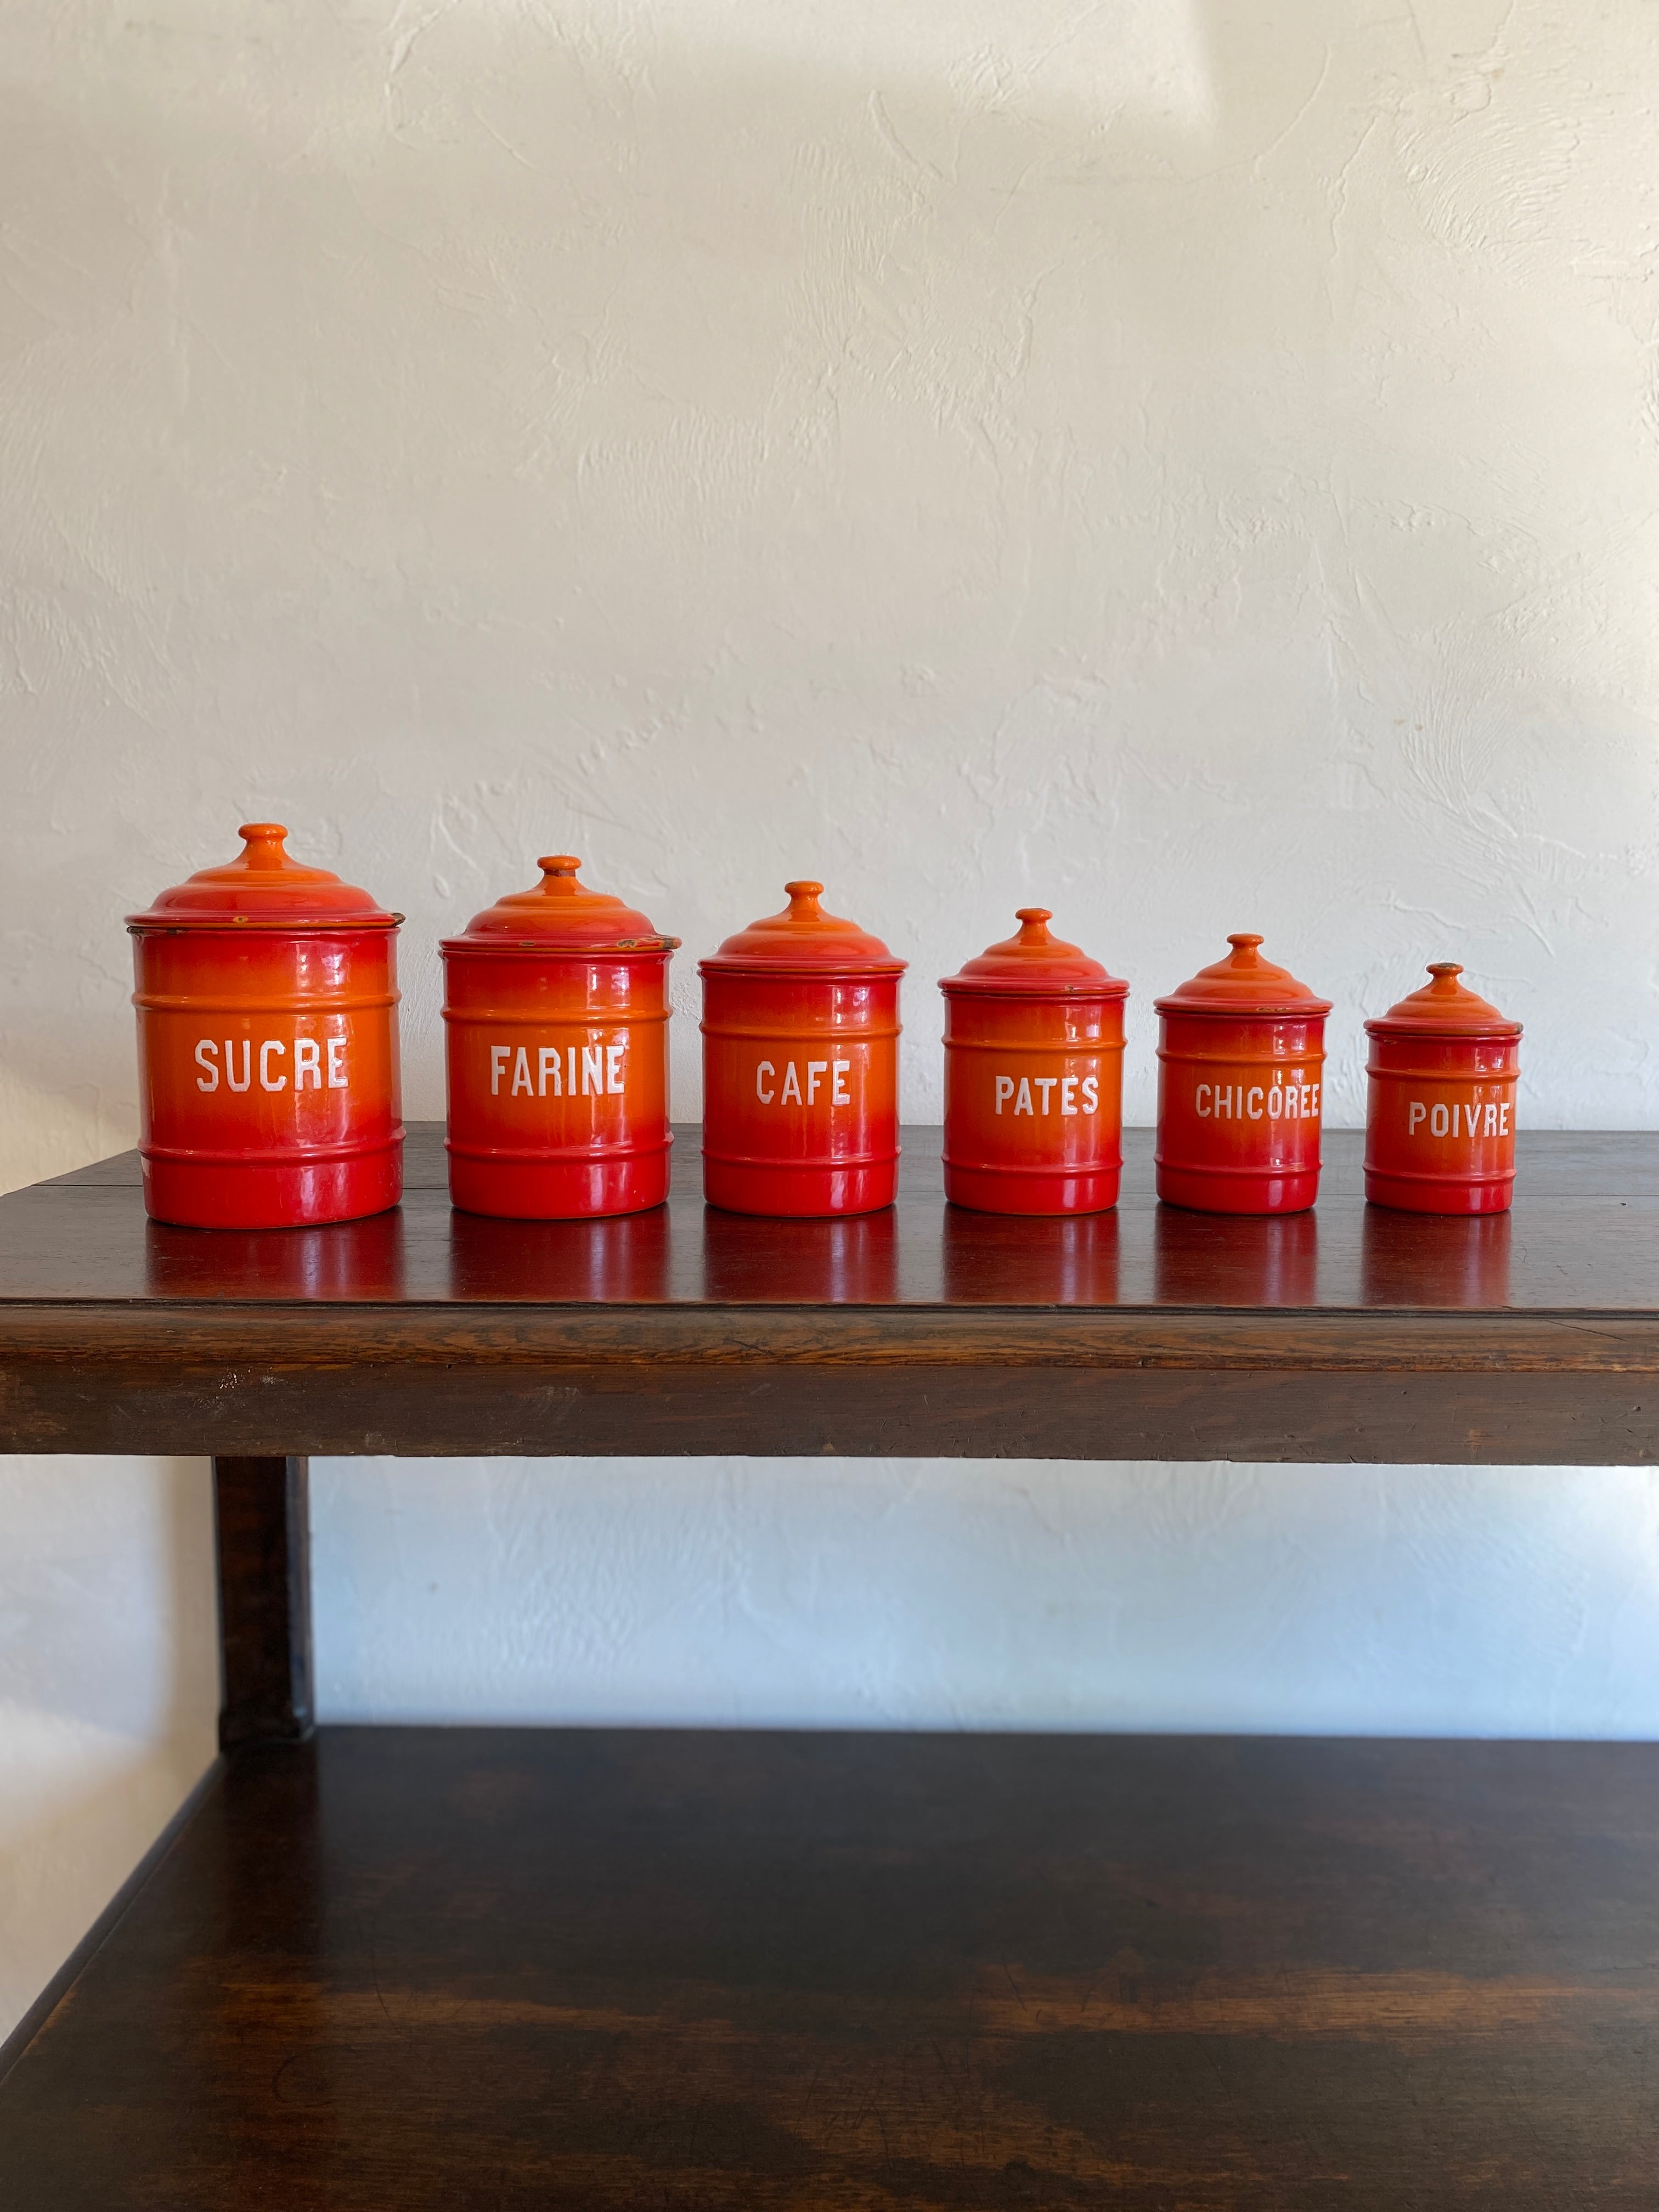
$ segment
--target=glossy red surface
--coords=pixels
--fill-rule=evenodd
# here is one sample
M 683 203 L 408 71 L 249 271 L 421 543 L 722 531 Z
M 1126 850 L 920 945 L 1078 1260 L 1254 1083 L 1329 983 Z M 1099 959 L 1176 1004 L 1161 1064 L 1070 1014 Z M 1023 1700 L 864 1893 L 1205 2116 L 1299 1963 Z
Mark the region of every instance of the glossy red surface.
M 1048 909 L 1019 909 L 1017 936 L 990 947 L 939 986 L 945 996 L 945 1189 L 948 1200 L 975 1210 L 1021 1215 L 1088 1214 L 1116 1203 L 1121 1164 L 1121 1069 L 1126 983 L 1048 930 Z
M 660 1205 L 669 1189 L 667 965 L 678 940 L 659 933 L 641 912 L 580 884 L 574 855 L 544 856 L 540 884 L 508 896 L 475 918 L 463 935 L 443 941 L 450 1185 L 453 1204 L 470 1212 L 505 1218 L 552 1220 L 623 1214 Z
M 147 1208 L 156 1219 L 188 1226 L 234 1229 L 291 1228 L 355 1219 L 396 1205 L 403 1186 L 394 941 L 398 918 L 327 871 L 303 868 L 287 857 L 280 824 L 244 824 L 245 853 L 236 863 L 201 872 L 128 920 L 134 944 L 140 1085 L 140 1144 Z
M 1364 1026 L 1370 1038 L 1364 1178 L 1367 1198 L 1375 1204 L 1409 1212 L 1463 1214 L 1498 1213 L 1511 1205 L 1515 1175 L 1516 1100 L 1521 1027 L 1459 982 L 1458 963 L 1431 963 L 1432 981 Z
M 905 963 L 856 925 L 822 911 L 819 883 L 788 884 L 789 908 L 731 937 L 702 964 L 705 1084 L 703 1155 L 705 1194 L 711 1204 L 736 1212 L 783 1218 L 857 1214 L 891 1205 L 896 1194 L 899 1151 L 897 1104 L 898 987 Z
M 1156 1003 L 1160 1019 L 1158 1152 L 1158 1194 L 1170 1204 L 1205 1212 L 1271 1214 L 1299 1211 L 1315 1203 L 1319 1177 L 1324 1018 L 1331 1007 L 1285 969 L 1260 958 L 1261 937 L 1243 932 L 1229 938 L 1233 952 Z

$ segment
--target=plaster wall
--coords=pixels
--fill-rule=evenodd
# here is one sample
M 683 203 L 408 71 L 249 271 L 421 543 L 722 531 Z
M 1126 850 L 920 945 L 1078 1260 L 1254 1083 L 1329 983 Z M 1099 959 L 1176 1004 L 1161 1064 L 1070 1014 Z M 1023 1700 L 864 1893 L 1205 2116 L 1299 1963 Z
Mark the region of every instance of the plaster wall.
M 1557 0 L 12 0 L 0 32 L 0 1170 L 19 1182 L 129 1142 L 134 1097 L 124 911 L 231 846 L 236 821 L 259 814 L 403 909 L 410 1109 L 441 1110 L 435 939 L 562 846 L 679 935 L 677 1109 L 696 1115 L 695 958 L 805 871 L 911 961 L 905 1110 L 939 1110 L 933 981 L 1036 900 L 1133 982 L 1130 1118 L 1151 1115 L 1152 1000 L 1246 926 L 1334 999 L 1331 1118 L 1359 1116 L 1359 1022 L 1447 952 L 1528 1027 L 1522 1112 L 1532 1125 L 1654 1127 L 1659 838 L 1659 12 Z M 1648 1478 L 1630 1474 L 740 1464 L 318 1468 L 319 1662 L 330 1713 L 1651 1733 L 1659 1722 L 1659 1565 Z M 205 1484 L 191 1466 L 11 1462 L 0 1486 L 1 2014 L 20 2007 L 208 1755 L 212 1696 Z

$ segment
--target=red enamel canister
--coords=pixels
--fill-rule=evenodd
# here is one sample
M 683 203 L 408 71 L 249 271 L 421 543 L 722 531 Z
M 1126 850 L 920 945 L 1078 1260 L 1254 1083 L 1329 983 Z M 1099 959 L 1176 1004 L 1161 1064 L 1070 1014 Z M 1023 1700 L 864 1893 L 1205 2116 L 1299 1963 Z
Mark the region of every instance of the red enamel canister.
M 1121 1073 L 1124 1004 L 1128 986 L 1079 949 L 1049 935 L 1049 909 L 1018 909 L 1018 934 L 994 945 L 939 986 L 945 997 L 944 1184 L 946 1199 L 981 1212 L 1049 1216 L 1102 1211 L 1116 1204 L 1121 1164 Z
M 1319 1176 L 1324 1019 L 1332 1007 L 1285 969 L 1260 957 L 1260 935 L 1239 933 L 1228 938 L 1233 951 L 1155 1004 L 1160 1018 L 1157 1188 L 1161 1200 L 1198 1211 L 1257 1214 L 1294 1212 L 1315 1203 Z
M 1457 981 L 1462 971 L 1456 963 L 1435 963 L 1428 967 L 1432 981 L 1364 1025 L 1371 1042 L 1368 1068 L 1368 1107 L 1364 1173 L 1366 1198 L 1376 1204 L 1413 1212 L 1463 1214 L 1503 1212 L 1511 1202 L 1515 1170 L 1515 1104 L 1522 1027 Z
M 140 1146 L 146 1204 L 155 1218 L 185 1226 L 257 1229 L 313 1224 L 369 1216 L 397 1204 L 401 1194 L 404 1131 L 400 1115 L 394 936 L 401 918 L 329 871 L 300 866 L 286 854 L 283 825 L 248 823 L 239 830 L 246 848 L 234 862 L 200 872 L 127 920 L 134 941 L 140 1080 Z
M 627 1213 L 662 1204 L 669 1190 L 667 967 L 678 940 L 659 933 L 642 913 L 580 884 L 574 856 L 544 856 L 541 883 L 475 915 L 462 936 L 444 940 L 450 1190 L 455 1207 L 497 1217 L 551 1220 Z
M 703 1139 L 704 1191 L 708 1202 L 732 1211 L 772 1216 L 823 1216 L 866 1212 L 892 1204 L 897 1188 L 897 988 L 905 967 L 878 939 L 820 908 L 821 884 L 804 880 L 786 885 L 790 906 L 727 939 L 699 968 L 702 978 L 705 1096 Z

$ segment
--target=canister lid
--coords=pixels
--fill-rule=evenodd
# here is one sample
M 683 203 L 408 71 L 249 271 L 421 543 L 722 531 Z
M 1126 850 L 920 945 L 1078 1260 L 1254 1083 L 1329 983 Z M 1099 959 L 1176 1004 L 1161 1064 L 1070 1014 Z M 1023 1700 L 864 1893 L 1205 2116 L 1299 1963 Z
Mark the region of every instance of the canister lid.
M 1330 1012 L 1333 1003 L 1321 999 L 1285 969 L 1261 958 L 1258 950 L 1263 939 L 1258 933 L 1241 933 L 1228 936 L 1232 951 L 1229 957 L 1205 968 L 1167 997 L 1155 1001 L 1156 1011 L 1241 1016 L 1284 1014 L 1320 1018 Z
M 346 926 L 394 927 L 404 917 L 380 908 L 368 891 L 346 883 L 331 870 L 307 866 L 293 860 L 285 850 L 286 827 L 274 823 L 248 823 L 239 827 L 245 849 L 234 861 L 198 872 L 184 883 L 162 892 L 147 911 L 126 917 L 129 927 L 168 928 L 226 926 L 289 929 Z
M 661 934 L 647 917 L 617 896 L 589 889 L 577 879 L 581 861 L 572 854 L 556 854 L 540 857 L 541 881 L 530 890 L 507 895 L 472 918 L 462 937 L 444 940 L 445 948 L 509 942 L 544 950 L 643 951 L 672 951 L 680 940 Z
M 824 912 L 819 903 L 823 886 L 817 881 L 799 880 L 785 884 L 790 903 L 784 911 L 759 920 L 725 939 L 716 952 L 700 963 L 700 971 L 761 970 L 831 975 L 899 975 L 908 964 L 893 955 L 884 943 L 851 921 Z
M 1127 998 L 1129 987 L 1075 945 L 1052 937 L 1047 927 L 1052 910 L 1032 907 L 1015 910 L 1022 927 L 1015 936 L 992 945 L 981 954 L 966 962 L 957 975 L 940 980 L 939 988 L 950 994 L 1060 996 L 1106 1000 Z
M 1462 971 L 1460 963 L 1441 962 L 1428 964 L 1431 982 L 1401 1000 L 1383 1017 L 1366 1021 L 1365 1030 L 1374 1036 L 1443 1036 L 1515 1040 L 1522 1035 L 1522 1025 L 1504 1017 L 1497 1008 L 1457 981 Z

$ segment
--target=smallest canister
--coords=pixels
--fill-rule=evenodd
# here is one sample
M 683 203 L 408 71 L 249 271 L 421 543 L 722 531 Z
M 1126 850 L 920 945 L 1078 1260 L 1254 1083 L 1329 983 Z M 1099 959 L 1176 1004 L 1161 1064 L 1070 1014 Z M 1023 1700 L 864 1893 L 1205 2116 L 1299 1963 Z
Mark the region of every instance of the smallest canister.
M 1364 1024 L 1370 1039 L 1364 1178 L 1367 1200 L 1388 1207 L 1429 1213 L 1474 1214 L 1501 1212 L 1510 1206 L 1515 1174 L 1515 1101 L 1522 1026 L 1459 982 L 1460 963 L 1430 963 L 1431 983 L 1399 1001 L 1386 1015 Z
M 1158 1194 L 1167 1202 L 1199 1211 L 1247 1214 L 1294 1213 L 1315 1203 L 1320 1171 L 1324 1021 L 1332 1007 L 1286 969 L 1260 957 L 1261 935 L 1243 932 L 1228 937 L 1232 951 L 1155 1003 L 1160 1019 L 1158 1109 L 1156 1152 Z
M 1129 987 L 1077 947 L 1050 935 L 1048 908 L 1018 908 L 1018 934 L 994 945 L 939 986 L 945 997 L 944 1182 L 946 1199 L 987 1212 L 1045 1216 L 1103 1212 L 1117 1201 L 1121 1164 L 1121 1077 L 1124 1005 Z

